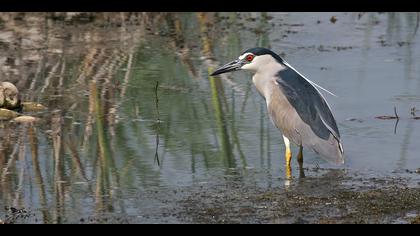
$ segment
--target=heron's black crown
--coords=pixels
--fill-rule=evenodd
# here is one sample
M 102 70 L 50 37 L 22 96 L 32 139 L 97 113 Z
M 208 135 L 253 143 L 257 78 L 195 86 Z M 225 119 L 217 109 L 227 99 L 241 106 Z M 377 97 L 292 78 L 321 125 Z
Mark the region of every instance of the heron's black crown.
M 242 54 L 249 53 L 251 53 L 257 56 L 264 55 L 270 55 L 278 61 L 278 62 L 283 64 L 284 61 L 280 56 L 269 49 L 260 47 L 254 47 L 256 48 L 252 48 L 247 50 Z

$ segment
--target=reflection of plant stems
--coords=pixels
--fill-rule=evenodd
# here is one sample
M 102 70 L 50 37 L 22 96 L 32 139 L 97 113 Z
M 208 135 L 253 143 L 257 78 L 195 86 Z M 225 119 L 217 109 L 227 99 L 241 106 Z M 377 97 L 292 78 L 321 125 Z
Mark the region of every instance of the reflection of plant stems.
M 235 124 L 236 123 L 235 116 L 235 90 L 232 89 L 232 109 L 231 130 L 233 140 L 234 144 L 236 144 L 241 160 L 244 168 L 247 167 L 247 162 L 244 154 L 241 149 L 240 142 L 237 134 L 237 130 Z
M 62 155 L 62 115 L 60 109 L 53 112 L 51 120 L 51 125 L 53 145 L 54 172 L 55 189 L 54 189 L 56 201 L 55 215 L 54 222 L 57 223 L 61 223 L 64 215 L 64 172 L 64 160 Z
M 420 12 L 417 12 L 416 15 L 416 24 L 413 35 L 410 37 L 409 37 L 407 41 L 410 42 L 411 42 L 412 39 L 414 39 L 417 33 L 418 27 L 419 29 L 420 17 Z
M 160 120 L 159 107 L 158 89 L 159 85 L 159 81 L 156 82 L 155 91 L 154 89 L 155 93 L 155 99 L 156 113 L 157 117 L 156 122 L 158 122 L 159 124 Z
M 270 122 L 266 122 L 266 129 L 267 135 L 266 133 L 267 139 L 266 137 L 267 143 L 266 147 L 267 157 L 267 166 L 270 170 L 271 168 L 271 160 L 270 143 L 270 129 L 272 124 Z
M 110 150 L 108 141 L 105 132 L 104 122 L 104 117 L 101 105 L 95 79 L 90 82 L 90 97 L 91 95 L 95 105 L 94 108 L 96 127 L 98 138 L 98 142 L 100 151 L 99 156 L 97 185 L 96 188 L 96 205 L 98 212 L 106 208 L 112 209 L 112 205 L 108 205 L 110 197 L 110 183 L 108 174 L 109 170 Z
M 260 156 L 261 166 L 263 166 L 264 162 L 263 153 L 264 155 L 264 108 L 263 110 L 264 105 L 261 102 L 260 111 Z
M 267 27 L 268 25 L 268 20 L 267 22 L 268 17 L 267 13 L 263 12 L 262 14 L 261 12 L 261 20 L 259 25 L 257 29 L 258 46 L 263 47 L 269 47 L 269 39 Z
M 202 38 L 202 42 L 203 48 L 202 48 L 204 56 L 209 56 L 211 53 L 211 44 L 209 39 L 206 34 L 208 33 L 207 30 L 206 22 L 207 18 L 207 13 L 199 13 L 197 14 L 200 26 L 200 30 L 202 35 L 201 40 Z
M 70 151 L 72 159 L 73 159 L 76 167 L 79 171 L 79 173 L 82 177 L 84 180 L 88 182 L 88 180 L 86 176 L 84 168 L 81 162 L 80 158 L 75 142 L 72 138 L 67 138 L 70 139 L 67 143 L 66 141 L 66 145 Z
M 249 95 L 249 91 L 251 91 L 252 82 L 248 82 L 246 91 L 244 96 L 244 100 L 242 104 L 241 110 L 241 114 L 243 114 L 245 111 L 245 106 L 246 106 Z
M 397 119 L 394 127 L 394 134 L 396 134 L 397 130 L 398 122 L 399 124 L 399 119 Z
M 220 78 L 216 78 L 211 76 L 209 78 L 212 95 L 212 101 L 215 113 L 217 126 L 219 133 L 222 145 L 222 150 L 223 156 L 228 167 L 236 167 L 235 161 L 232 154 L 232 150 L 228 133 L 224 116 L 223 117 L 222 102 L 220 97 L 225 98 L 225 104 L 227 108 L 226 97 L 218 92 L 223 93 L 223 89 L 222 84 Z M 212 51 L 211 38 L 208 37 L 207 18 L 207 13 L 198 13 L 198 17 L 200 28 L 202 44 L 202 54 L 208 58 L 212 58 Z M 206 60 L 207 65 L 208 69 L 208 74 L 211 74 L 213 71 L 215 66 L 208 60 Z
M 19 172 L 20 172 L 18 184 L 17 188 L 15 191 L 15 197 L 13 205 L 16 206 L 23 207 L 21 206 L 23 191 L 23 182 L 26 169 L 25 153 L 25 149 L 26 145 L 25 142 L 20 142 L 18 154 L 18 158 L 20 163 L 20 168 Z M 19 137 L 24 137 L 24 130 L 22 126 L 22 128 Z
M 96 99 L 92 94 L 92 89 L 96 89 L 96 85 L 90 84 L 91 88 L 90 86 L 89 102 L 88 114 L 86 120 L 85 124 L 86 123 L 83 137 L 83 141 L 82 148 L 87 151 L 87 144 L 88 146 L 90 136 L 92 135 L 93 123 L 94 122 L 93 117 L 95 109 L 95 103 Z
M 13 151 L 7 163 L 5 168 L 4 168 L 2 173 L 1 180 L 2 185 L 4 185 L 7 183 L 6 179 L 8 174 L 9 174 L 10 170 L 14 164 L 16 160 L 18 149 L 19 146 L 22 141 L 20 136 L 18 139 L 18 145 L 15 146 Z M 5 189 L 4 187 L 1 189 Z
M 120 102 L 122 102 L 124 98 L 128 87 L 129 81 L 129 80 L 131 77 L 132 64 L 133 58 L 133 53 L 131 52 L 128 57 L 128 60 L 125 75 L 124 74 L 124 79 L 123 83 L 121 87 Z
M 394 113 L 397 120 L 395 124 L 394 130 L 394 134 L 396 134 L 397 126 L 399 122 L 399 117 L 397 113 L 396 106 L 394 106 Z
M 60 61 L 58 61 L 53 67 L 49 73 L 49 74 L 45 79 L 45 81 L 44 85 L 41 90 L 40 93 L 43 94 L 45 90 L 49 87 L 51 80 L 51 79 L 56 73 L 60 65 Z
M 32 165 L 35 175 L 35 182 L 37 183 L 39 190 L 39 197 L 41 206 L 41 210 L 43 217 L 43 222 L 46 223 L 50 222 L 50 215 L 47 209 L 47 200 L 46 195 L 45 186 L 41 172 L 38 156 L 38 140 L 35 131 L 34 127 L 32 125 L 28 127 L 28 137 L 31 148 Z
M 219 131 L 222 147 L 223 157 L 227 159 L 226 162 L 228 167 L 235 167 L 235 164 L 232 155 L 232 151 L 228 134 L 225 121 L 223 115 L 222 105 L 220 100 L 218 91 L 217 86 L 217 82 L 221 82 L 219 78 L 215 78 L 211 76 L 210 75 L 209 81 L 210 79 L 210 83 L 212 94 L 212 102 L 215 110 L 216 122 L 218 127 L 217 128 Z M 211 74 L 213 68 L 209 68 L 209 74 Z
M 156 115 L 156 141 L 155 158 L 156 163 L 157 161 L 158 166 L 160 166 L 159 155 L 158 157 L 159 140 L 160 122 L 159 106 L 158 89 L 159 85 L 159 81 L 157 81 L 156 84 L 154 91 L 155 91 L 155 97 Z

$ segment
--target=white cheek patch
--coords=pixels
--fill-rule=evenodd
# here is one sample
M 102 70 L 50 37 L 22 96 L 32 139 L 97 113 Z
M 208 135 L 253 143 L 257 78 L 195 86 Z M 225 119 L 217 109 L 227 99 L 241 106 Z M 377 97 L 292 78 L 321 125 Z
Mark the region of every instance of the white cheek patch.
M 252 64 L 245 64 L 241 67 L 241 69 L 250 70 L 254 68 L 250 65 Z

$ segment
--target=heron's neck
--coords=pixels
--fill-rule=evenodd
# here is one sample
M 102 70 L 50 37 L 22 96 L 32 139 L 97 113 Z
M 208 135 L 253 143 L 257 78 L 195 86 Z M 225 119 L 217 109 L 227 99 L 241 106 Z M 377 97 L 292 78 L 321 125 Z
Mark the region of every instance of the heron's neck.
M 276 76 L 279 71 L 286 69 L 286 67 L 278 63 L 268 63 L 268 64 L 261 66 L 255 73 L 253 77 L 253 82 L 259 92 L 266 100 L 267 104 L 270 102 L 267 100 L 270 96 L 272 92 L 272 90 L 275 86 L 276 80 Z

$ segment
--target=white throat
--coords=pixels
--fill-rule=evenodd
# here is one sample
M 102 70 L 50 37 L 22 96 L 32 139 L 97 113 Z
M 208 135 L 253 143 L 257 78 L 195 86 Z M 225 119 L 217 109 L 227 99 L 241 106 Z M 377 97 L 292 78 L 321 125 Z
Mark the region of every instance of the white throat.
M 270 98 L 272 93 L 272 89 L 277 86 L 273 86 L 276 82 L 276 74 L 281 70 L 286 69 L 286 67 L 279 63 L 273 58 L 267 55 L 263 55 L 255 58 L 256 60 L 259 59 L 257 62 L 257 66 L 253 66 L 252 63 L 248 64 L 249 68 L 245 68 L 246 70 L 254 72 L 254 76 L 252 78 L 254 84 L 259 93 L 265 98 L 267 105 L 271 104 L 270 103 Z

